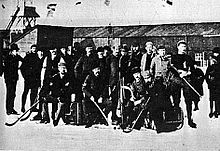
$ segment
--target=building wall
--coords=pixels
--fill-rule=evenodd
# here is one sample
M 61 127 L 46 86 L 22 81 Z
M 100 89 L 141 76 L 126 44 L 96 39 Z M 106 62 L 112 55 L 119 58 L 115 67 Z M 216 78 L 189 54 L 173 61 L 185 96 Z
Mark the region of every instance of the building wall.
M 59 47 L 63 47 L 72 46 L 73 28 L 63 27 L 44 26 L 43 26 L 39 26 L 38 28 L 38 32 L 37 43 L 40 47 L 46 48 L 52 46 Z
M 6 46 L 3 45 L 6 45 L 5 42 L 6 41 L 10 40 L 9 39 L 9 35 L 8 37 L 9 33 L 9 31 L 4 30 L 0 30 L 0 78 L 2 76 L 3 72 L 3 60 L 5 53 L 4 55 L 4 50 Z
M 23 54 L 27 52 L 30 50 L 30 46 L 33 44 L 37 44 L 37 33 L 38 29 L 35 29 L 29 33 L 22 38 L 15 43 L 17 43 L 19 48 L 20 48 L 19 53 L 20 51 L 21 55 L 25 55 Z
M 197 52 L 210 51 L 215 47 L 220 47 L 220 37 L 209 37 L 209 38 L 201 36 L 168 36 L 164 37 L 125 37 L 121 38 L 121 43 L 123 44 L 125 43 L 129 45 L 130 46 L 134 41 L 139 42 L 142 48 L 147 41 L 152 41 L 155 45 L 156 46 L 161 45 L 165 45 L 168 50 L 173 52 L 174 53 L 175 53 L 176 45 L 178 41 L 183 40 L 187 41 L 189 46 L 189 49 Z
M 122 39 L 120 38 L 77 38 L 73 37 L 73 41 L 72 45 L 74 45 L 75 41 L 76 42 L 82 43 L 81 44 L 83 48 L 87 45 L 86 44 L 90 43 L 94 44 L 96 48 L 102 46 L 108 45 L 113 46 L 113 45 L 115 46 L 119 46 L 121 44 L 120 40 Z

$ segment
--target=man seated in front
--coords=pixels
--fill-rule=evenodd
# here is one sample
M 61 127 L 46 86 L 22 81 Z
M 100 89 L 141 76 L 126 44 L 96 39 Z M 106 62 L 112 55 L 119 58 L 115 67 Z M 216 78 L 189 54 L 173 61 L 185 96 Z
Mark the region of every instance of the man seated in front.
M 86 113 L 88 116 L 87 123 L 85 127 L 85 128 L 89 128 L 90 127 L 94 124 L 98 122 L 103 119 L 101 114 L 94 102 L 96 102 L 97 103 L 99 107 L 103 108 L 103 104 L 105 106 L 107 102 L 106 101 L 107 96 L 108 96 L 107 92 L 108 88 L 104 78 L 106 77 L 102 75 L 101 72 L 99 64 L 94 64 L 92 68 L 92 73 L 87 76 L 83 84 L 82 89 L 83 92 L 85 97 L 84 96 L 85 109 Z M 111 109 L 111 104 L 108 104 L 109 107 L 105 108 L 105 115 L 107 115 Z
M 61 58 L 59 63 L 58 64 L 58 70 L 59 72 L 50 78 L 46 79 L 45 83 L 43 85 L 42 89 L 40 93 L 40 99 L 42 100 L 43 104 L 42 115 L 43 113 L 42 119 L 40 122 L 40 123 L 44 123 L 46 124 L 50 122 L 50 120 L 48 110 L 48 103 L 53 103 L 58 104 L 57 111 L 56 109 L 55 117 L 53 122 L 54 126 L 57 126 L 60 118 L 62 118 L 64 123 L 68 124 L 69 122 L 66 120 L 65 115 L 65 109 L 69 106 L 65 106 L 69 103 L 66 102 L 70 99 L 68 99 L 71 94 L 72 90 L 70 80 L 68 76 L 67 71 L 66 64 L 62 58 Z
M 144 118 L 146 117 L 147 113 L 147 109 L 149 105 L 149 92 L 148 94 L 149 89 L 149 85 L 145 83 L 144 79 L 141 75 L 141 71 L 139 67 L 135 67 L 132 69 L 132 73 L 134 78 L 135 79 L 131 85 L 131 89 L 133 93 L 134 97 L 134 99 L 133 97 L 126 106 L 125 109 L 125 117 L 127 120 L 126 126 L 131 127 L 132 127 L 132 122 L 136 121 L 135 120 L 143 109 L 144 109 L 144 113 L 143 111 L 140 117 L 136 123 L 134 128 L 140 130 L 144 123 Z

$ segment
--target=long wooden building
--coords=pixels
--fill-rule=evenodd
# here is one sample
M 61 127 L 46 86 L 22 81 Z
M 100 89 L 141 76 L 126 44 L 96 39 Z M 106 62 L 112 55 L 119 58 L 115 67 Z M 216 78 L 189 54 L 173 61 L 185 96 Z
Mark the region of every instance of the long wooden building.
M 205 66 L 208 55 L 214 47 L 220 47 L 220 22 L 210 22 L 208 23 L 196 23 L 174 24 L 152 25 L 125 26 L 86 27 L 61 27 L 53 26 L 37 25 L 30 29 L 22 33 L 18 34 L 12 34 L 12 42 L 18 44 L 22 51 L 26 51 L 29 50 L 31 44 L 36 44 L 41 47 L 45 48 L 51 45 L 59 47 L 66 46 L 72 46 L 76 42 L 80 42 L 82 46 L 90 42 L 94 43 L 96 47 L 100 46 L 109 45 L 116 45 L 127 44 L 129 47 L 134 41 L 140 43 L 142 48 L 147 41 L 152 41 L 156 46 L 161 45 L 165 45 L 168 51 L 174 53 L 176 52 L 176 43 L 180 40 L 184 40 L 188 42 L 189 48 L 189 53 L 194 56 L 196 60 L 201 62 L 201 66 Z

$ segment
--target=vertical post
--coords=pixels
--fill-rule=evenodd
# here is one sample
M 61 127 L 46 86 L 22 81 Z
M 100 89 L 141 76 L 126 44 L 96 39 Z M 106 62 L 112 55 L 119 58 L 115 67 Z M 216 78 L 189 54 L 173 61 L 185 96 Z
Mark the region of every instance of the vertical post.
M 185 36 L 185 42 L 187 43 L 188 49 L 189 47 L 188 40 L 187 33 Z M 187 54 L 189 54 L 188 50 L 189 51 L 187 48 Z
M 206 66 L 205 65 L 205 52 L 203 50 L 202 55 L 202 67 Z

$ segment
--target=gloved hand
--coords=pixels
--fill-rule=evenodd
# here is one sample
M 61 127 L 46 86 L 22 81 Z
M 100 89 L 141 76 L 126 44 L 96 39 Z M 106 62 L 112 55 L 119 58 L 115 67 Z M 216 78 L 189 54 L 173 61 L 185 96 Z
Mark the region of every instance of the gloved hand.
M 90 98 L 90 100 L 95 101 L 95 99 L 92 95 Z
M 103 98 L 101 96 L 98 100 L 98 103 L 102 103 L 103 102 Z

